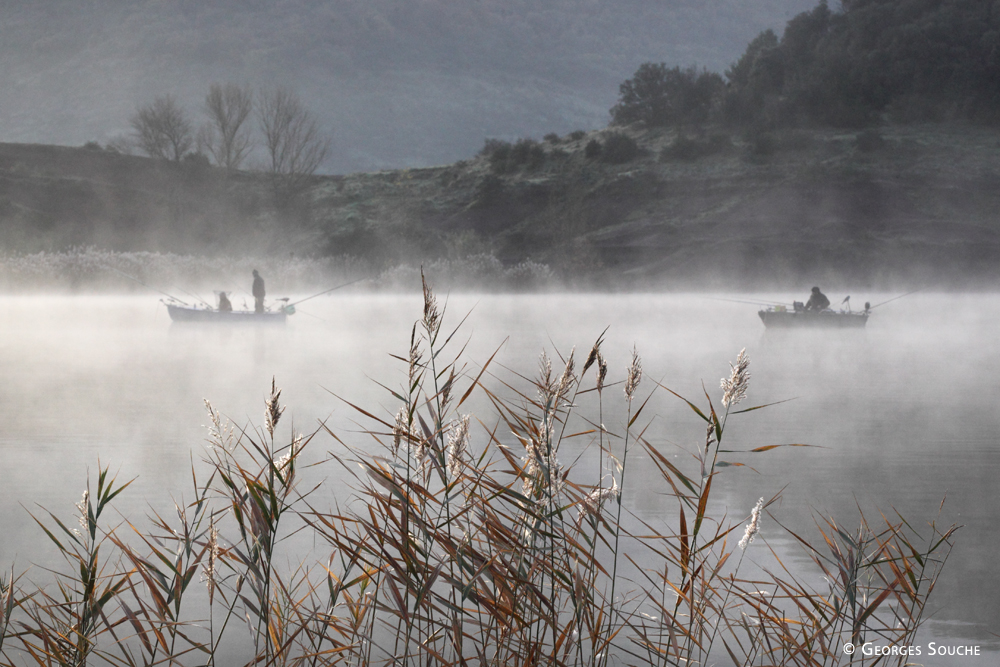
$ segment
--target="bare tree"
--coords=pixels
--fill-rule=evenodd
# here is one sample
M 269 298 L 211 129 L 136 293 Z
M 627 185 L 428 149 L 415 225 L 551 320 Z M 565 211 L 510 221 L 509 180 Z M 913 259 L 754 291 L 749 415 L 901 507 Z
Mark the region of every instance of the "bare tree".
M 203 148 L 209 152 L 217 165 L 230 169 L 238 169 L 253 148 L 253 142 L 250 125 L 247 121 L 253 109 L 253 93 L 249 87 L 242 87 L 231 83 L 223 85 L 215 83 L 210 86 L 210 90 L 205 100 L 204 110 L 210 120 L 199 132 L 198 140 L 199 148 Z
M 283 196 L 292 196 L 302 191 L 312 175 L 329 154 L 330 140 L 322 136 L 315 119 L 303 106 L 297 95 L 284 88 L 261 89 L 257 101 L 257 116 L 268 157 L 267 171 L 272 177 L 277 191 Z
M 135 113 L 130 120 L 138 147 L 150 156 L 179 161 L 190 148 L 193 142 L 192 126 L 183 109 L 171 94 L 155 97 L 153 102 L 147 105 L 138 107 Z

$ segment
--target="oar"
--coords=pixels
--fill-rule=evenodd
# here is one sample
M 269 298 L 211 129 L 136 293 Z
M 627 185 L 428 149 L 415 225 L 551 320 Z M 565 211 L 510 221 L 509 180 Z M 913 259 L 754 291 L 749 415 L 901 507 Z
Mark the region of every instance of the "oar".
M 916 290 L 900 295 L 871 307 L 869 310 L 873 310 L 873 309 L 909 295 L 910 295 L 918 292 L 922 290 Z
M 285 308 L 296 305 L 314 298 L 337 290 L 342 288 L 362 281 L 363 280 L 367 280 L 367 278 L 360 278 L 321 292 L 313 295 L 292 303 L 286 304 Z
M 172 300 L 187 306 L 190 305 L 185 302 L 167 293 L 150 286 L 135 277 L 118 270 L 110 266 L 104 266 L 104 268 L 111 270 L 153 291 L 163 295 Z

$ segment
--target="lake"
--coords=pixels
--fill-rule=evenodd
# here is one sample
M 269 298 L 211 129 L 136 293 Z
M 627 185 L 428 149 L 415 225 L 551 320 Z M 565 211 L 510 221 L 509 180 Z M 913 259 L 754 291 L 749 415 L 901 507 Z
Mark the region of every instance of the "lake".
M 634 345 L 646 373 L 639 393 L 645 398 L 656 381 L 701 404 L 703 384 L 718 406 L 720 380 L 743 347 L 750 354 L 752 378 L 746 406 L 795 399 L 730 419 L 725 445 L 744 450 L 771 444 L 806 443 L 815 448 L 784 448 L 740 458 L 756 470 L 728 468 L 715 484 L 716 497 L 734 517 L 746 516 L 756 499 L 783 491 L 781 504 L 771 509 L 786 525 L 809 534 L 814 516 L 833 515 L 845 526 L 856 525 L 858 506 L 873 518 L 894 508 L 918 526 L 935 517 L 944 498 L 939 524 L 961 523 L 955 547 L 929 605 L 930 617 L 918 641 L 980 646 L 984 657 L 961 659 L 964 665 L 999 663 L 1000 576 L 992 570 L 1000 544 L 994 518 L 1000 514 L 1000 295 L 915 294 L 875 309 L 865 331 L 765 331 L 752 305 L 701 295 L 637 294 L 455 295 L 447 299 L 446 330 L 468 315 L 453 345 L 468 343 L 469 373 L 499 348 L 493 371 L 503 380 L 534 374 L 543 348 L 556 362 L 575 345 L 580 364 L 596 338 L 607 328 L 603 350 L 610 364 L 609 382 L 621 382 Z M 338 396 L 388 418 L 397 407 L 382 385 L 399 387 L 406 369 L 389 354 L 406 355 L 412 325 L 421 314 L 421 295 L 336 295 L 310 300 L 282 327 L 173 326 L 157 298 L 134 296 L 0 296 L 0 405 L 3 411 L 0 457 L 5 473 L 0 492 L 0 568 L 56 565 L 45 537 L 28 514 L 43 506 L 66 519 L 99 462 L 135 483 L 114 505 L 127 518 L 171 507 L 171 498 L 191 499 L 190 465 L 199 466 L 207 438 L 204 398 L 238 425 L 262 425 L 264 400 L 274 376 L 287 408 L 281 427 L 311 432 L 323 420 L 344 439 L 362 444 L 361 429 L 369 425 Z M 648 435 L 676 453 L 697 448 L 704 436 L 700 420 L 682 402 L 659 389 L 642 416 L 653 421 Z M 655 519 L 661 509 L 655 495 L 644 493 L 657 474 L 637 456 L 623 500 L 639 517 Z M 760 536 L 777 549 L 791 549 L 791 542 L 766 520 Z M 320 435 L 310 447 L 315 458 L 337 447 L 332 437 Z M 894 295 L 858 294 L 855 301 L 878 303 Z M 482 396 L 469 403 L 474 414 L 487 414 Z M 754 295 L 753 299 L 786 301 L 790 295 Z M 311 474 L 337 477 L 332 467 Z M 620 384 L 606 390 L 620 401 Z M 485 382 L 501 390 L 499 379 Z

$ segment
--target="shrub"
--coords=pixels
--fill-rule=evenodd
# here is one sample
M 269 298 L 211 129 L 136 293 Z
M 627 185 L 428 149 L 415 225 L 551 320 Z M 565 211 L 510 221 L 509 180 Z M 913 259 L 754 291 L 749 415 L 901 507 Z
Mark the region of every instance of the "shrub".
M 582 139 L 586 136 L 586 132 L 582 130 L 577 130 L 572 132 L 568 136 L 568 138 L 573 141 L 577 141 Z
M 552 144 L 556 144 L 559 143 L 560 139 L 559 135 L 555 133 L 549 133 L 544 136 L 543 139 L 545 141 Z
M 103 150 L 99 143 L 95 141 L 87 141 L 82 147 L 87 150 L 92 150 L 99 151 Z
M 130 155 L 134 154 L 136 147 L 135 142 L 129 137 L 125 135 L 119 135 L 114 137 L 106 143 L 105 148 L 108 152 L 118 153 L 125 155 Z
M 189 152 L 183 156 L 183 161 L 186 165 L 197 168 L 207 168 L 211 166 L 211 163 L 207 155 L 198 151 L 196 152 Z
M 545 154 L 544 150 L 538 142 L 532 139 L 524 138 L 517 141 L 514 145 L 511 151 L 510 158 L 513 167 L 526 166 L 530 168 L 536 168 L 545 162 Z
M 534 169 L 539 167 L 545 162 L 545 151 L 537 141 L 529 138 L 523 138 L 512 144 L 505 141 L 493 139 L 488 140 L 480 154 L 488 156 L 491 168 L 495 173 L 509 173 L 523 167 Z
M 728 135 L 722 134 L 714 134 L 706 138 L 693 138 L 679 133 L 672 142 L 661 151 L 660 161 L 677 160 L 692 160 L 723 152 L 732 147 L 732 142 Z
M 640 154 L 640 149 L 636 141 L 627 135 L 618 132 L 608 135 L 605 141 L 601 152 L 600 159 L 604 162 L 612 164 L 620 164 L 632 161 Z
M 487 138 L 482 149 L 480 150 L 479 155 L 487 157 L 491 157 L 498 152 L 508 151 L 511 147 L 511 143 L 502 139 L 492 138 Z
M 488 139 L 480 154 L 487 156 L 489 161 L 491 170 L 495 172 L 501 173 L 506 170 L 512 149 L 512 143 L 497 139 Z
M 584 154 L 587 159 L 594 159 L 600 156 L 602 149 L 602 144 L 596 139 L 591 139 L 585 146 Z

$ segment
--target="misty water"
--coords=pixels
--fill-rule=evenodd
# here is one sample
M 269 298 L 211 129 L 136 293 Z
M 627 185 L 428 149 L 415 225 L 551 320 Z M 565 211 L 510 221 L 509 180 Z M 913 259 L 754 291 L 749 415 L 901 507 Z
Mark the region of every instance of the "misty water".
M 1000 581 L 995 565 L 1000 542 L 994 519 L 1000 510 L 1000 411 L 996 406 L 1000 368 L 1000 295 L 912 295 L 875 309 L 865 331 L 765 332 L 753 306 L 696 295 L 556 295 L 529 296 L 453 295 L 448 299 L 445 329 L 469 314 L 458 336 L 472 373 L 499 347 L 494 372 L 501 379 L 517 383 L 515 372 L 533 376 L 542 349 L 555 359 L 575 346 L 584 355 L 605 328 L 610 382 L 621 381 L 634 345 L 646 370 L 641 396 L 653 390 L 654 380 L 700 403 L 704 386 L 718 403 L 718 383 L 742 347 L 750 354 L 752 378 L 746 406 L 795 399 L 729 420 L 726 447 L 744 450 L 771 444 L 808 443 L 816 448 L 784 448 L 734 458 L 755 468 L 726 468 L 713 488 L 721 510 L 744 517 L 757 499 L 782 492 L 782 501 L 770 509 L 786 525 L 814 539 L 813 516 L 831 515 L 848 528 L 856 527 L 859 506 L 873 519 L 895 508 L 917 527 L 936 517 L 939 525 L 961 524 L 955 547 L 929 605 L 931 615 L 918 641 L 981 646 L 984 656 L 961 664 L 997 664 Z M 280 428 L 313 431 L 322 419 L 345 440 L 359 445 L 370 440 L 358 432 L 372 425 L 337 396 L 388 418 L 398 406 L 383 387 L 399 387 L 405 368 L 389 354 L 406 354 L 412 324 L 422 314 L 420 295 L 338 295 L 311 300 L 283 327 L 174 326 L 156 298 L 93 296 L 0 296 L 0 404 L 4 413 L 0 433 L 0 568 L 58 565 L 43 533 L 28 515 L 43 506 L 70 521 L 89 474 L 94 477 L 99 462 L 135 484 L 114 503 L 121 515 L 137 521 L 149 510 L 168 511 L 173 500 L 191 499 L 190 466 L 204 472 L 205 399 L 240 426 L 263 424 L 263 402 L 274 376 L 288 408 Z M 643 416 L 653 421 L 648 436 L 681 461 L 704 440 L 702 422 L 681 401 L 658 389 Z M 656 472 L 636 450 L 630 464 L 623 502 L 643 519 L 655 520 L 664 512 Z M 804 573 L 815 571 L 778 526 L 766 519 L 760 537 Z M 309 447 L 315 461 L 337 448 L 335 440 L 320 433 Z M 330 463 L 308 474 L 338 482 L 343 473 Z M 484 422 L 492 419 L 481 396 L 470 407 Z M 855 294 L 854 301 L 877 303 L 893 295 Z M 323 491 L 350 496 L 347 487 L 332 482 Z M 608 401 L 621 401 L 620 384 L 606 391 Z M 755 296 L 786 301 L 806 294 Z M 620 427 L 621 416 L 611 411 L 610 430 Z M 49 576 L 35 568 L 30 578 L 43 583 Z M 844 295 L 829 291 L 834 304 Z M 580 452 L 562 452 L 569 461 Z

